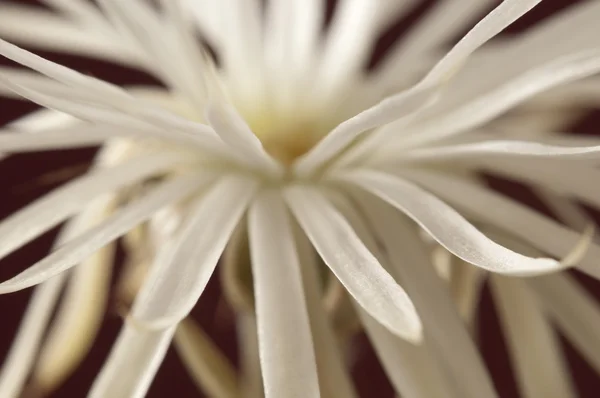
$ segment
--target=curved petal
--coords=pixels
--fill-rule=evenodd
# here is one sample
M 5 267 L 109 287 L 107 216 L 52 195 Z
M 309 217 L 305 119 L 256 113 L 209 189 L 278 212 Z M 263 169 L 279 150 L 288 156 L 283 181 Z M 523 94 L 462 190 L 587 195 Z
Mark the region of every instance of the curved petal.
M 419 237 L 417 228 L 412 228 L 408 221 L 389 205 L 375 202 L 363 193 L 360 202 L 367 218 L 371 222 L 374 235 L 384 246 L 389 260 L 390 268 L 404 284 L 421 316 L 426 338 L 432 350 L 432 355 L 439 363 L 448 380 L 452 381 L 458 396 L 468 398 L 498 397 L 482 358 L 455 306 L 448 287 L 436 273 L 431 263 L 429 253 Z
M 581 234 L 561 225 L 545 216 L 486 188 L 459 178 L 424 171 L 406 170 L 403 174 L 440 197 L 471 215 L 476 219 L 509 232 L 513 235 L 552 255 L 563 258 L 568 257 L 580 244 L 582 240 Z M 600 256 L 600 246 L 592 241 L 588 246 L 587 250 L 575 267 L 593 277 L 600 280 L 600 271 L 597 261 Z
M 370 192 L 402 211 L 415 221 L 437 241 L 448 250 L 460 258 L 470 263 L 490 271 L 512 275 L 532 275 L 560 270 L 565 267 L 557 261 L 547 258 L 530 258 L 512 251 L 490 240 L 456 211 L 436 197 L 408 181 L 386 174 L 374 171 L 362 170 L 345 174 L 341 178 Z
M 505 0 L 470 31 L 447 53 L 419 83 L 407 90 L 387 98 L 378 104 L 343 122 L 334 129 L 309 152 L 298 160 L 294 166 L 295 170 L 303 175 L 315 170 L 329 160 L 361 134 L 365 131 L 399 119 L 424 109 L 433 103 L 439 95 L 441 88 L 456 72 L 473 52 L 539 3 L 542 0 Z
M 257 189 L 257 182 L 243 177 L 226 175 L 218 178 L 216 182 L 195 205 L 188 216 L 187 223 L 178 233 L 178 239 L 164 247 L 162 253 L 158 255 L 133 305 L 132 314 L 136 321 L 152 328 L 163 328 L 176 324 L 186 317 L 197 302 L 216 266 L 217 262 L 236 226 L 246 210 Z
M 266 397 L 320 397 L 317 367 L 302 282 L 299 259 L 292 232 L 288 211 L 282 198 L 276 191 L 266 191 L 258 196 L 250 207 L 248 215 L 248 234 L 249 238 L 259 341 L 259 349 Z M 273 343 L 279 339 L 288 343 L 279 344 Z
M 371 315 L 394 333 L 410 341 L 420 341 L 422 332 L 420 321 L 412 303 L 404 291 L 382 267 L 377 260 L 365 247 L 346 220 L 318 190 L 304 186 L 288 188 L 284 193 L 285 198 L 296 219 L 321 257 L 340 281 L 359 304 Z
M 139 224 L 148 219 L 163 207 L 183 199 L 199 189 L 206 182 L 207 178 L 203 176 L 185 175 L 164 183 L 139 200 L 122 208 L 97 226 L 75 237 L 43 259 L 11 279 L 0 284 L 0 294 L 18 291 L 42 282 L 57 275 L 75 265 L 97 250 L 124 234 Z
M 174 154 L 162 153 L 141 157 L 104 170 L 99 170 L 89 173 L 70 182 L 46 195 L 23 209 L 16 212 L 0 223 L 0 257 L 4 256 L 58 224 L 84 207 L 93 199 L 105 193 L 111 193 L 123 187 L 156 174 L 174 165 L 178 160 Z
M 200 389 L 210 396 L 216 398 L 236 398 L 241 396 L 235 370 L 233 366 L 210 338 L 194 320 L 187 318 L 178 325 L 175 333 L 174 344 L 177 351 L 188 371 Z

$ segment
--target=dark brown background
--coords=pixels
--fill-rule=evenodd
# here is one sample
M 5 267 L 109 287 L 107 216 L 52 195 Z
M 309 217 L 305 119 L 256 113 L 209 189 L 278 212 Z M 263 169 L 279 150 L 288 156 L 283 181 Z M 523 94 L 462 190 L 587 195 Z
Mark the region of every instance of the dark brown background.
M 65 179 L 85 171 L 95 150 L 69 150 L 14 156 L 0 163 L 0 219 L 58 185 Z M 478 340 L 502 398 L 519 398 L 491 299 L 486 289 L 479 309 Z M 83 397 L 101 366 L 122 322 L 111 304 L 99 338 L 88 358 L 67 383 L 54 393 L 51 397 Z M 222 303 L 216 277 L 211 283 L 193 313 L 214 339 L 231 358 L 236 361 L 235 335 L 226 306 Z M 365 337 L 361 335 L 356 342 L 359 362 L 351 369 L 363 397 L 393 397 L 392 391 L 381 370 Z M 133 70 L 98 61 L 62 55 L 38 52 L 48 58 L 109 81 L 121 84 L 145 83 L 158 84 L 152 78 Z M 190 380 L 174 352 L 170 350 L 148 397 L 202 397 Z M 3 358 L 8 349 L 31 292 L 27 291 L 0 296 L 0 358 Z M 0 261 L 0 280 L 5 280 L 42 257 L 49 249 L 56 231 L 53 231 L 6 258 Z M 582 398 L 594 398 L 600 396 L 600 378 L 565 341 L 568 359 Z M 405 20 L 400 21 L 382 36 L 374 52 L 372 67 L 385 53 L 387 48 L 436 1 L 428 0 Z M 511 27 L 506 34 L 522 30 L 559 10 L 581 2 L 573 0 L 545 0 L 541 5 Z M 0 99 L 0 125 L 33 110 L 37 107 L 27 102 Z M 540 206 L 527 190 L 510 183 L 496 180 L 492 184 L 535 206 Z M 576 126 L 577 131 L 595 134 L 600 124 L 600 118 L 597 112 Z M 600 297 L 600 283 L 580 277 L 585 286 Z M 332 13 L 335 1 L 331 1 L 328 16 Z M 21 3 L 37 3 L 33 0 L 22 0 Z M 5 59 L 0 59 L 0 65 L 9 64 Z

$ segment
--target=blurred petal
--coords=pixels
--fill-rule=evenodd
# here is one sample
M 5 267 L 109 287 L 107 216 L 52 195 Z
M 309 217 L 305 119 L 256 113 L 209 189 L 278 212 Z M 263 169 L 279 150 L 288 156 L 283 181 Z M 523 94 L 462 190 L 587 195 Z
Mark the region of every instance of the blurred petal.
M 490 279 L 495 302 L 499 312 L 501 322 L 523 398 L 553 397 L 560 398 L 573 398 L 577 396 L 570 377 L 566 360 L 562 355 L 560 343 L 551 326 L 538 306 L 532 293 L 528 288 L 526 282 L 516 279 L 495 276 Z
M 562 333 L 575 347 L 594 369 L 598 373 L 600 373 L 600 337 L 598 333 L 600 326 L 600 309 L 595 298 L 576 282 L 574 278 L 564 273 L 528 279 L 527 284 L 535 294 L 542 304 L 546 312 L 550 316 Z
M 58 224 L 84 207 L 93 199 L 105 193 L 111 193 L 126 186 L 156 174 L 175 164 L 178 158 L 171 153 L 159 153 L 140 157 L 103 170 L 97 170 L 76 179 L 66 184 L 11 215 L 0 223 L 0 257 L 4 256 Z
M 241 396 L 235 370 L 230 362 L 214 343 L 210 339 L 196 322 L 189 318 L 182 321 L 177 327 L 174 340 L 175 347 L 179 355 L 190 374 L 200 389 L 209 396 L 215 398 L 237 398 Z
M 41 344 L 43 336 L 66 279 L 66 275 L 61 275 L 36 287 L 13 342 L 0 370 L 0 397 L 15 397 L 20 395 L 36 359 L 38 350 Z
M 146 394 L 149 387 L 165 355 L 175 331 L 175 326 L 162 330 L 147 330 L 141 328 L 133 321 L 127 319 L 115 343 L 107 360 L 104 364 L 89 393 L 87 398 L 103 398 L 112 397 L 143 398 Z
M 474 398 L 497 397 L 493 384 L 477 348 L 458 313 L 447 286 L 435 272 L 423 242 L 419 239 L 416 228 L 412 228 L 408 221 L 390 206 L 380 203 L 373 203 L 372 198 L 365 198 L 361 200 L 367 219 L 371 221 L 374 235 L 385 247 L 389 260 L 390 268 L 406 286 L 423 321 L 426 339 L 431 347 L 433 357 L 440 362 L 442 370 L 448 379 L 452 381 L 460 396 Z
M 43 259 L 7 281 L 0 283 L 0 294 L 18 291 L 42 282 L 72 267 L 96 251 L 129 231 L 139 224 L 148 219 L 162 208 L 179 201 L 190 195 L 206 183 L 206 176 L 190 175 L 184 175 L 180 177 L 168 180 L 137 201 L 125 206 L 95 227 L 73 238 Z
M 33 7 L 16 3 L 0 4 L 0 36 L 20 44 L 43 50 L 59 52 L 105 59 L 134 66 L 138 66 L 138 59 L 119 42 L 106 35 L 106 31 L 102 32 L 88 28 L 83 24 L 78 24 L 66 19 L 58 14 L 49 12 L 37 7 Z

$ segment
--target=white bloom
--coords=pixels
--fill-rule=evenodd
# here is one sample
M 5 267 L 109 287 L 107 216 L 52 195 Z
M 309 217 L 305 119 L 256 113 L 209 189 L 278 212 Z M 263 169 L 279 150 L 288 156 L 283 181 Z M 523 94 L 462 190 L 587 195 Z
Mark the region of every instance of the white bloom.
M 0 86 L 43 106 L 72 116 L 53 124 L 7 128 L 0 137 L 0 151 L 17 152 L 104 144 L 94 170 L 10 216 L 0 224 L 0 257 L 8 254 L 59 223 L 70 219 L 61 243 L 50 255 L 0 286 L 4 294 L 43 283 L 16 347 L 31 346 L 15 353 L 0 383 L 1 396 L 13 396 L 20 387 L 67 270 L 86 260 L 81 286 L 93 285 L 92 273 L 109 260 L 89 256 L 145 222 L 152 226 L 156 255 L 108 361 L 91 390 L 89 397 L 140 397 L 146 393 L 175 332 L 200 297 L 236 227 L 247 228 L 262 371 L 266 397 L 354 396 L 318 298 L 315 251 L 352 297 L 360 317 L 397 391 L 408 397 L 454 396 L 483 398 L 497 396 L 480 357 L 451 300 L 450 292 L 429 264 L 428 245 L 416 227 L 460 260 L 488 271 L 509 276 L 533 276 L 563 270 L 577 258 L 576 268 L 594 277 L 600 276 L 596 261 L 600 248 L 592 242 L 583 254 L 580 234 L 484 187 L 475 174 L 483 170 L 550 189 L 548 196 L 569 207 L 568 196 L 600 207 L 600 190 L 592 183 L 600 174 L 588 160 L 600 157 L 600 146 L 579 146 L 566 135 L 557 147 L 548 133 L 516 138 L 514 130 L 491 135 L 487 124 L 539 93 L 600 73 L 600 47 L 596 36 L 600 3 L 588 2 L 514 40 L 487 43 L 541 0 L 506 0 L 485 17 L 444 56 L 436 56 L 441 40 L 463 27 L 481 8 L 452 0 L 443 1 L 376 75 L 365 75 L 362 69 L 377 31 L 408 6 L 405 1 L 342 0 L 326 37 L 320 37 L 323 0 L 270 1 L 263 17 L 258 0 L 202 1 L 163 1 L 158 9 L 141 0 L 100 0 L 100 9 L 85 1 L 45 0 L 69 18 L 12 5 L 0 9 L 0 32 L 7 38 L 43 48 L 99 56 L 138 67 L 157 76 L 169 89 L 164 91 L 120 88 L 53 63 L 1 40 L 0 54 L 40 73 L 0 68 Z M 503 311 L 517 354 L 524 350 L 530 333 L 540 338 L 548 369 L 543 378 L 528 375 L 533 355 L 518 357 L 528 396 L 540 397 L 539 388 L 552 388 L 572 397 L 550 330 L 526 282 L 494 278 L 502 308 L 512 308 L 517 296 L 530 325 L 519 325 L 511 311 Z M 550 303 L 559 291 L 589 305 L 562 275 L 532 281 L 532 290 Z M 582 320 L 557 302 L 550 311 L 586 352 L 594 339 L 572 324 Z M 469 221 L 529 244 L 545 254 L 523 255 L 492 240 Z M 193 37 L 195 26 L 214 44 L 221 62 L 217 69 Z

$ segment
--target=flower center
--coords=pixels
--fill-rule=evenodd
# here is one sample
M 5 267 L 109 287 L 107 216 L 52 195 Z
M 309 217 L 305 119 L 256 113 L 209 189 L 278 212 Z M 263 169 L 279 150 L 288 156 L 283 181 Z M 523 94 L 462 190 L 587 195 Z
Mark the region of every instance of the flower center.
M 277 160 L 286 166 L 290 165 L 297 159 L 309 151 L 329 130 L 331 126 L 319 120 L 303 115 L 290 115 L 283 117 L 276 115 L 269 115 L 265 112 L 260 114 L 246 115 L 246 120 L 255 135 L 259 138 L 267 152 Z

